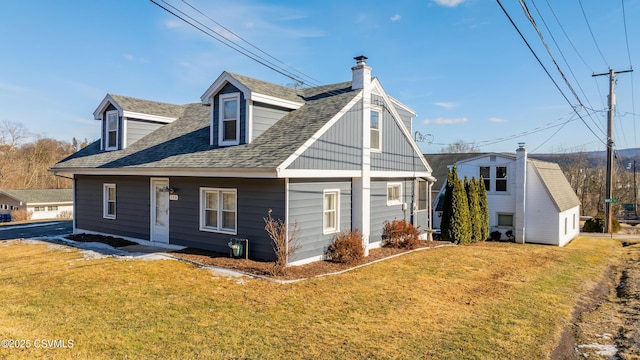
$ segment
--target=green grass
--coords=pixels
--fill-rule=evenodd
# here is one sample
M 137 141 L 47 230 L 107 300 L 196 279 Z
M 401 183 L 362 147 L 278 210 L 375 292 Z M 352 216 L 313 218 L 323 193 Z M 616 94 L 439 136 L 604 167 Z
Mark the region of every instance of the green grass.
M 0 349 L 0 358 L 248 358 L 252 359 L 303 358 L 353 359 L 358 358 L 470 358 L 544 358 L 554 344 L 581 294 L 598 280 L 607 264 L 619 254 L 619 245 L 612 240 L 581 238 L 562 248 L 547 246 L 489 243 L 416 252 L 339 275 L 284 285 L 244 278 L 244 284 L 237 279 L 217 276 L 206 270 L 178 261 L 128 261 L 113 259 L 84 260 L 79 250 L 63 251 L 61 247 L 11 241 L 0 244 L 0 339 L 73 339 L 73 349 Z

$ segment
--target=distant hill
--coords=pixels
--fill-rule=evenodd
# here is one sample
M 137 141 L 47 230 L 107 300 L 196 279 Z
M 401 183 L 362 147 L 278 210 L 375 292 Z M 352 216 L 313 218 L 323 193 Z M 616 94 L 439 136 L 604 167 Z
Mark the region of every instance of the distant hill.
M 585 160 L 588 165 L 593 167 L 602 166 L 606 166 L 606 151 L 593 151 L 589 152 L 564 153 L 542 154 L 529 154 L 529 158 L 558 163 L 561 167 L 570 166 L 576 162 L 579 162 Z M 629 164 L 636 160 L 636 167 L 640 169 L 640 148 L 632 148 L 628 149 L 615 150 L 614 159 L 622 168 L 627 168 Z M 628 170 L 633 171 L 633 165 Z

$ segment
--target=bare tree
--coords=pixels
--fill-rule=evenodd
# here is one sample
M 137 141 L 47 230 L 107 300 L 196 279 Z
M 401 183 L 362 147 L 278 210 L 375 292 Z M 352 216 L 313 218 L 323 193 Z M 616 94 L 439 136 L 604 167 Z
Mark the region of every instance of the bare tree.
M 474 145 L 473 143 L 469 143 L 462 140 L 458 140 L 455 142 L 450 144 L 446 147 L 441 150 L 442 153 L 474 153 L 479 152 L 479 148 Z

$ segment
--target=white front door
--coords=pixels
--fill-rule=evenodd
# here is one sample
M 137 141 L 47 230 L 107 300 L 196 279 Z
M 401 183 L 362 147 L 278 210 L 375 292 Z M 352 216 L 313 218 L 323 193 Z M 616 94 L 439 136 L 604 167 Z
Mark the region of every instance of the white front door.
M 150 230 L 150 240 L 156 242 L 165 243 L 169 242 L 169 179 L 162 179 L 152 178 L 151 183 Z

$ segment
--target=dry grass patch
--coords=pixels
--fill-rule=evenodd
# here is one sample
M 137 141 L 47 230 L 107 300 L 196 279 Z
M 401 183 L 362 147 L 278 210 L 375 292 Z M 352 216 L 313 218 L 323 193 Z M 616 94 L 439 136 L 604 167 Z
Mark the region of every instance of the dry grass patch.
M 74 349 L 0 349 L 0 357 L 87 358 L 93 359 L 134 357 L 157 358 L 248 358 L 252 359 L 301 358 L 542 358 L 552 346 L 571 309 L 588 282 L 595 280 L 619 249 L 615 242 L 605 239 L 579 239 L 565 248 L 501 243 L 480 243 L 476 245 L 416 252 L 339 275 L 284 285 L 256 280 L 219 277 L 192 265 L 176 261 L 126 261 L 114 259 L 82 260 L 81 252 L 56 250 L 45 244 L 38 245 L 15 241 L 0 243 L 0 338 L 25 338 L 74 339 Z

